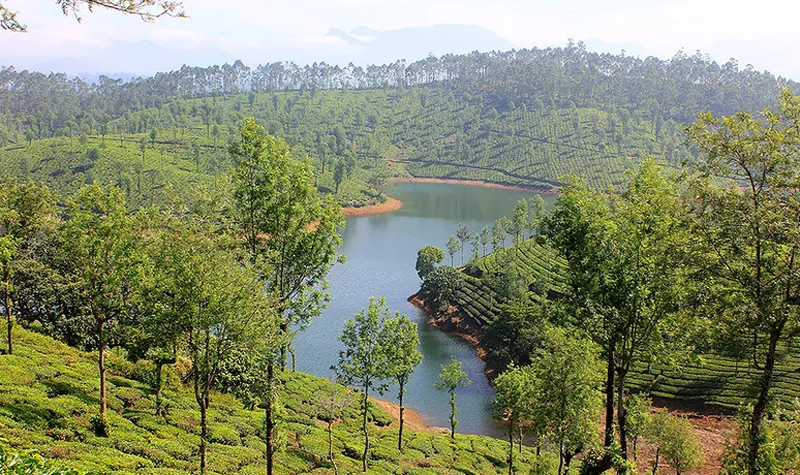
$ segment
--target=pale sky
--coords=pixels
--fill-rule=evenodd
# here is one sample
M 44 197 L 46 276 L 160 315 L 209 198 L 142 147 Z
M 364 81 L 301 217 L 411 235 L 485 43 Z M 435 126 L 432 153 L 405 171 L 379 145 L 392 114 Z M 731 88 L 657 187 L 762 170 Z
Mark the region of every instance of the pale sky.
M 681 48 L 690 54 L 699 49 L 722 61 L 732 56 L 742 65 L 752 63 L 756 69 L 800 79 L 800 32 L 796 23 L 800 15 L 800 3 L 793 1 L 753 0 L 564 0 L 297 0 L 280 2 L 268 0 L 183 0 L 188 19 L 163 19 L 151 24 L 138 19 L 98 9 L 93 13 L 86 12 L 81 23 L 62 15 L 54 0 L 0 0 L 8 8 L 19 11 L 19 19 L 28 26 L 29 32 L 24 34 L 0 31 L 0 64 L 17 63 L 29 68 L 38 61 L 66 58 L 88 60 L 117 43 L 149 41 L 172 51 L 193 52 L 193 58 L 202 57 L 203 51 L 215 51 L 219 57 L 241 58 L 250 63 L 283 60 L 307 61 L 326 60 L 326 48 L 337 40 L 324 36 L 332 26 L 347 31 L 361 25 L 380 31 L 445 24 L 477 25 L 490 30 L 517 47 L 540 47 L 565 45 L 568 38 L 587 41 L 591 49 L 628 47 L 628 52 L 670 58 Z

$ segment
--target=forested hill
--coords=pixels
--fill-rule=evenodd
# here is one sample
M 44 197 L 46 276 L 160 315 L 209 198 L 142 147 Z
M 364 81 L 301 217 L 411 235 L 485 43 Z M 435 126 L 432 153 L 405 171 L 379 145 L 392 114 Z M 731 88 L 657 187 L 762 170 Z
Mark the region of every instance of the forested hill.
M 775 103 L 781 87 L 800 90 L 797 83 L 730 62 L 720 65 L 699 54 L 690 56 L 680 53 L 668 60 L 590 53 L 579 42 L 566 47 L 431 57 L 410 64 L 400 60 L 384 66 L 333 66 L 321 63 L 301 67 L 291 63 L 271 63 L 251 69 L 241 63 L 205 68 L 187 68 L 124 82 L 104 77 L 95 85 L 57 74 L 46 75 L 7 68 L 0 70 L 0 166 L 19 177 L 32 176 L 60 189 L 93 180 L 112 181 L 126 189 L 132 202 L 149 200 L 139 185 L 145 172 L 148 189 L 183 189 L 229 167 L 226 145 L 235 138 L 242 117 L 255 116 L 273 133 L 288 141 L 297 155 L 314 159 L 323 191 L 335 192 L 340 202 L 367 202 L 380 195 L 380 187 L 370 192 L 368 182 L 379 183 L 389 174 L 476 179 L 549 188 L 559 186 L 564 175 L 577 174 L 599 189 L 624 181 L 624 171 L 645 156 L 655 156 L 660 162 L 674 166 L 693 155 L 680 128 L 702 111 L 728 115 L 740 110 L 760 110 Z M 154 152 L 137 158 L 137 143 L 147 141 Z M 112 137 L 120 150 L 115 152 L 105 137 Z M 130 192 L 131 183 L 136 182 L 139 199 Z

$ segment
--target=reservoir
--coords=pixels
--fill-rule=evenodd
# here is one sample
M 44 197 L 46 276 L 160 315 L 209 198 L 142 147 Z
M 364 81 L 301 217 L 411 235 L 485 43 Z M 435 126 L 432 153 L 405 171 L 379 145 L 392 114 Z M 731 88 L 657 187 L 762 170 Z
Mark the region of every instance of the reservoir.
M 413 373 L 404 398 L 405 406 L 418 411 L 428 425 L 449 427 L 449 401 L 447 395 L 434 389 L 442 364 L 449 363 L 452 357 L 459 359 L 472 382 L 470 386 L 459 389 L 457 400 L 459 425 L 456 432 L 486 435 L 501 435 L 500 428 L 492 419 L 491 408 L 494 392 L 484 374 L 485 366 L 469 343 L 457 337 L 445 334 L 428 325 L 424 313 L 407 302 L 407 298 L 418 290 L 421 283 L 415 271 L 416 252 L 424 246 L 434 245 L 446 251 L 448 237 L 455 233 L 460 223 L 466 224 L 472 234 L 503 216 L 511 216 L 518 200 L 532 198 L 531 192 L 462 185 L 422 183 L 398 183 L 388 194 L 404 203 L 402 208 L 391 213 L 348 218 L 343 234 L 343 245 L 340 252 L 346 255 L 346 263 L 335 265 L 328 276 L 332 300 L 322 314 L 311 322 L 305 331 L 298 334 L 294 342 L 298 370 L 326 377 L 335 376 L 330 367 L 338 362 L 338 355 L 342 347 L 337 338 L 346 320 L 368 305 L 370 296 L 385 297 L 390 309 L 404 314 L 418 324 L 423 361 Z M 396 402 L 397 390 L 394 385 L 387 394 L 378 397 Z M 465 261 L 472 251 L 468 243 L 464 250 Z M 461 264 L 458 252 L 455 257 L 455 265 Z M 553 196 L 544 196 L 546 201 L 553 202 Z M 443 262 L 449 264 L 449 254 Z

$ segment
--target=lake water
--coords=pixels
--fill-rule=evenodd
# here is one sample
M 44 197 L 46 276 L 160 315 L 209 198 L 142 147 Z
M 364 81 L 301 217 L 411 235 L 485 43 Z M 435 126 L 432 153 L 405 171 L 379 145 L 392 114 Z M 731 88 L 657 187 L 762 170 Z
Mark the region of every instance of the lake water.
M 433 389 L 442 364 L 449 363 L 452 357 L 459 359 L 472 381 L 471 385 L 459 390 L 457 398 L 459 425 L 456 432 L 489 435 L 501 435 L 500 428 L 491 418 L 491 402 L 495 394 L 484 374 L 485 366 L 470 344 L 459 338 L 445 334 L 428 325 L 424 313 L 407 302 L 407 297 L 419 290 L 420 282 L 415 270 L 416 252 L 425 245 L 435 245 L 444 250 L 449 236 L 464 222 L 473 233 L 502 216 L 512 214 L 518 200 L 531 198 L 530 193 L 472 186 L 417 183 L 402 183 L 395 186 L 389 195 L 403 202 L 402 209 L 386 214 L 348 218 L 343 234 L 342 253 L 347 256 L 346 264 L 334 266 L 329 275 L 331 303 L 321 316 L 313 320 L 305 332 L 300 333 L 295 340 L 298 370 L 326 377 L 334 377 L 330 367 L 337 362 L 341 345 L 337 338 L 345 321 L 367 306 L 371 296 L 386 298 L 387 304 L 392 311 L 399 311 L 418 323 L 423 361 L 414 372 L 408 385 L 405 400 L 406 406 L 419 412 L 427 424 L 449 428 L 449 401 L 447 395 Z M 392 400 L 396 399 L 396 386 L 382 398 Z M 469 255 L 471 248 L 465 250 L 465 258 Z M 456 254 L 456 266 L 460 258 Z

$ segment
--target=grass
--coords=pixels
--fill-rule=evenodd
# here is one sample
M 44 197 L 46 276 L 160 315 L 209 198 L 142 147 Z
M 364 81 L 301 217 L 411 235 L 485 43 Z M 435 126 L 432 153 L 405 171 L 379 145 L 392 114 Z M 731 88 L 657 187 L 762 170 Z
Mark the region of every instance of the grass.
M 199 465 L 199 411 L 191 391 L 180 382 L 180 372 L 169 370 L 165 392 L 166 418 L 156 417 L 153 390 L 142 381 L 149 381 L 151 368 L 148 362 L 129 363 L 113 351 L 109 356 L 108 394 L 110 437 L 97 437 L 91 429 L 91 420 L 98 412 L 98 380 L 95 355 L 72 348 L 43 335 L 17 326 L 15 330 L 15 355 L 0 355 L 0 432 L 13 451 L 34 449 L 58 465 L 99 474 L 193 474 Z M 505 460 L 506 442 L 492 438 L 457 434 L 455 442 L 442 433 L 406 431 L 405 452 L 398 451 L 395 424 L 387 414 L 373 405 L 370 409 L 370 429 L 372 433 L 371 473 L 446 474 L 487 474 L 508 472 Z M 332 383 L 322 378 L 288 371 L 282 375 L 283 383 L 279 396 L 283 408 L 279 432 L 282 449 L 277 456 L 275 473 L 333 473 L 327 454 L 327 434 L 314 403 L 315 395 L 329 390 Z M 265 472 L 262 411 L 248 409 L 231 395 L 214 393 L 209 413 L 210 429 L 209 474 L 260 474 Z M 363 443 L 356 406 L 347 407 L 344 420 L 334 425 L 334 452 L 340 473 L 360 472 Z M 535 455 L 525 447 L 519 459 L 524 466 L 535 462 Z

